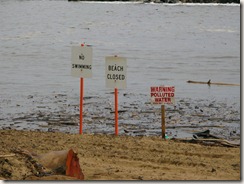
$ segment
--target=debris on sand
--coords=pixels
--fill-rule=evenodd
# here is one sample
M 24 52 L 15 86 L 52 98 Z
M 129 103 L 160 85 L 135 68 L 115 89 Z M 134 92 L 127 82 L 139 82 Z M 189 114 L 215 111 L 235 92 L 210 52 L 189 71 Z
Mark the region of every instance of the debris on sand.
M 79 160 L 77 153 L 75 153 L 73 149 L 57 151 L 51 151 L 47 153 L 42 154 L 38 154 L 31 152 L 27 150 L 16 148 L 17 149 L 12 149 L 12 152 L 22 157 L 25 157 L 25 162 L 28 169 L 29 167 L 30 173 L 22 179 L 26 179 L 34 176 L 37 177 L 41 177 L 53 175 L 64 175 L 72 177 L 79 180 L 84 180 L 84 175 L 80 167 Z

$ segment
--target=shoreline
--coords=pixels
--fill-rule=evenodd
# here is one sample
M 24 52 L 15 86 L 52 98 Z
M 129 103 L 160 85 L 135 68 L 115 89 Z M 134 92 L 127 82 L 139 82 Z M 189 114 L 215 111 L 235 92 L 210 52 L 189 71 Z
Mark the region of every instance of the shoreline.
M 141 3 L 149 3 L 170 4 L 204 4 L 239 4 L 239 5 L 241 4 L 240 1 L 236 0 L 106 0 L 108 1 L 100 0 L 68 0 L 68 2 L 124 2 Z
M 0 130 L 0 138 L 2 146 L 0 172 L 0 178 L 7 180 L 73 180 L 70 177 L 63 175 L 35 176 L 27 162 L 26 158 L 21 155 L 17 154 L 7 157 L 9 155 L 13 155 L 13 149 L 21 149 L 30 151 L 39 154 L 46 153 L 52 151 L 66 150 L 72 148 L 74 148 L 78 154 L 80 165 L 86 180 L 179 180 L 240 180 L 240 147 L 236 148 L 230 148 L 218 146 L 207 146 L 196 144 L 179 142 L 171 140 L 163 140 L 159 137 L 134 137 L 128 136 L 98 135 L 84 134 L 80 135 L 76 134 L 68 134 L 57 132 L 45 132 L 28 131 L 6 130 Z
M 14 101 L 1 101 L 1 104 L 6 107 L 3 112 L 2 120 L 0 118 L 0 129 L 32 130 L 47 132 L 57 132 L 78 133 L 79 129 L 79 102 L 78 97 L 71 98 L 65 93 L 54 93 L 48 96 L 41 96 L 33 95 L 23 96 L 19 102 Z M 227 140 L 240 140 L 240 110 L 238 104 L 230 104 L 224 101 L 217 102 L 213 100 L 179 99 L 174 106 L 167 106 L 165 110 L 166 134 L 171 138 L 192 138 L 194 133 L 209 130 L 211 134 Z M 161 111 L 160 106 L 156 106 L 150 103 L 144 95 L 132 94 L 123 93 L 123 98 L 120 102 L 119 109 L 119 135 L 142 136 L 161 136 Z M 113 94 L 109 94 L 103 97 L 99 96 L 88 96 L 84 97 L 83 118 L 83 133 L 96 133 L 114 134 L 114 107 L 111 99 Z

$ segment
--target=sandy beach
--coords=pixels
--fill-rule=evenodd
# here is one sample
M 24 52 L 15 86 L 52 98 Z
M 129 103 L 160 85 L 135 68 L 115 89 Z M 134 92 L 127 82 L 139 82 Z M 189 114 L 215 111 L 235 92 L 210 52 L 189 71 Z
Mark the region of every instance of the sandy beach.
M 24 149 L 39 154 L 46 153 L 52 151 L 64 150 L 72 148 L 78 153 L 79 161 L 81 168 L 86 180 L 240 180 L 240 147 L 232 148 L 217 146 L 209 146 L 190 143 L 184 143 L 172 140 L 163 140 L 158 136 L 149 136 L 151 137 L 141 136 L 136 137 L 128 136 L 119 136 L 100 134 L 70 134 L 55 132 L 22 131 L 12 130 L 0 130 L 1 149 L 0 166 L 0 176 L 2 180 L 74 180 L 74 178 L 63 175 L 54 175 L 39 177 L 35 176 L 29 166 L 25 157 L 20 154 L 13 153 L 13 149 Z
M 1 21 L 0 48 L 0 180 L 72 180 L 83 179 L 87 181 L 103 180 L 116 181 L 126 180 L 163 181 L 202 180 L 241 181 L 241 162 L 240 153 L 241 128 L 240 63 L 240 4 L 184 3 L 171 4 L 167 3 L 87 2 L 72 3 L 65 0 L 47 0 L 43 1 L 14 0 L 10 1 L 0 1 L 0 17 Z M 107 87 L 106 56 L 126 57 L 127 67 L 125 76 L 127 88 L 118 88 L 119 137 L 114 135 L 115 106 L 114 89 Z M 72 76 L 72 46 L 89 45 L 93 48 L 92 63 L 83 68 L 92 68 L 92 77 Z M 165 105 L 165 119 L 160 106 L 152 103 L 151 87 L 174 86 L 175 103 Z M 51 169 L 43 164 L 40 158 L 53 165 L 57 152 L 62 153 L 62 165 Z M 74 165 L 79 172 L 79 178 L 67 176 L 66 170 L 71 173 Z M 80 108 L 83 114 L 83 134 L 79 136 Z M 167 138 L 162 140 L 162 122 L 164 118 Z M 50 162 L 43 155 L 56 152 Z M 196 134 L 208 131 L 212 136 L 202 137 Z M 81 91 L 84 91 L 82 109 L 80 105 Z M 85 77 L 84 88 L 81 87 L 80 77 Z M 78 59 L 88 58 L 82 53 Z M 202 139 L 214 139 L 215 142 L 207 141 Z M 210 0 L 188 0 L 192 2 Z M 198 81 L 198 83 L 190 83 L 186 81 Z M 213 0 L 217 2 L 230 0 Z

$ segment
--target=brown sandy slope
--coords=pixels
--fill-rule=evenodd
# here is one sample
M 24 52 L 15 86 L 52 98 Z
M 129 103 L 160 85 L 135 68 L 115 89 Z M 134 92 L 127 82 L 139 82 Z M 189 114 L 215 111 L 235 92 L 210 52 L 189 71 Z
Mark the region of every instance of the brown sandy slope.
M 20 148 L 35 152 L 39 154 L 55 150 L 61 150 L 73 148 L 78 152 L 81 167 L 85 176 L 85 180 L 240 180 L 240 148 L 231 148 L 211 146 L 206 146 L 188 143 L 181 143 L 170 140 L 163 140 L 159 137 L 138 137 L 103 135 L 90 135 L 86 134 L 80 135 L 76 134 L 33 132 L 28 131 L 0 130 L 0 178 L 15 180 L 23 180 L 23 178 L 30 180 L 68 180 L 73 178 L 60 175 L 40 177 L 32 176 L 30 169 L 27 165 L 24 157 L 18 154 L 14 156 L 4 157 L 4 155 L 14 154 L 11 149 Z

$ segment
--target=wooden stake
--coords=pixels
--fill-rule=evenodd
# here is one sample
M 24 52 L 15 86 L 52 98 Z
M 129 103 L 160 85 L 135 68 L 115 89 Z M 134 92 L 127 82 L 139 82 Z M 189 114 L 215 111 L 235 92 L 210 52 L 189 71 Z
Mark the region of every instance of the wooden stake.
M 80 78 L 80 126 L 79 133 L 82 134 L 82 128 L 83 114 L 83 103 L 84 89 L 84 83 L 83 78 Z
M 162 138 L 165 139 L 165 106 L 163 105 L 161 105 L 161 118 L 162 126 L 161 124 L 162 132 Z

